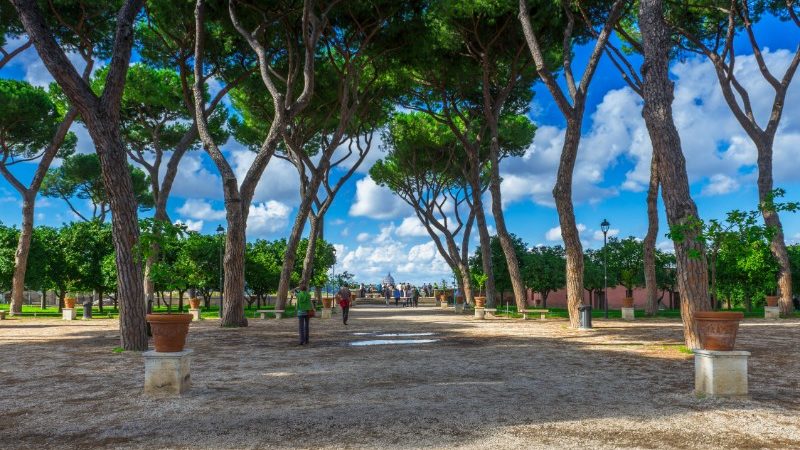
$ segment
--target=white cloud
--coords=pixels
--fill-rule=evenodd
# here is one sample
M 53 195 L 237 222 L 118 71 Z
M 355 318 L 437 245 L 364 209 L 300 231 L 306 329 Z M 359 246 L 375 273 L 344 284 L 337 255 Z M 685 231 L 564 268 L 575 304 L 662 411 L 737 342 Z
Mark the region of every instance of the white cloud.
M 368 241 L 370 238 L 370 234 L 365 232 L 362 232 L 358 234 L 356 238 L 357 242 L 362 243 Z
M 400 225 L 397 228 L 395 232 L 398 237 L 429 237 L 429 233 L 417 216 L 409 216 L 404 218 Z
M 604 236 L 601 230 L 595 230 L 592 235 L 593 239 L 599 241 L 603 241 L 604 237 Z M 609 238 L 611 237 L 618 236 L 620 231 L 619 229 L 609 229 L 607 233 L 607 237 Z
M 550 229 L 545 233 L 545 239 L 548 241 L 562 241 L 562 237 L 560 225 L 555 227 Z M 576 226 L 578 230 L 579 234 L 583 234 L 587 229 L 585 225 L 579 222 Z
M 258 183 L 254 195 L 254 201 L 258 202 L 270 200 L 275 200 L 288 205 L 296 205 L 299 201 L 299 176 L 295 167 L 290 162 L 273 156 Z M 237 181 L 241 184 L 257 155 L 231 138 L 224 146 L 230 163 L 237 177 Z
M 724 174 L 715 174 L 711 176 L 707 185 L 703 187 L 701 194 L 706 196 L 721 195 L 733 192 L 739 189 L 740 183 L 736 180 Z
M 350 228 L 346 227 L 345 228 L 341 230 L 340 235 L 343 237 L 347 237 L 349 234 L 349 229 Z
M 673 107 L 675 121 L 680 133 L 690 183 L 701 183 L 703 195 L 719 195 L 737 191 L 745 181 L 751 183 L 754 178 L 756 151 L 751 141 L 731 112 L 722 95 L 713 66 L 703 58 L 697 57 L 673 65 L 671 70 L 676 80 Z M 593 203 L 618 194 L 620 190 L 638 192 L 647 188 L 650 174 L 651 143 L 641 114 L 642 99 L 628 88 L 608 91 L 587 120 L 588 131 L 583 135 L 574 173 L 573 194 L 576 203 Z M 553 205 L 552 193 L 564 137 L 564 128 L 541 124 L 533 143 L 522 157 L 508 159 L 502 166 L 504 202 L 528 200 L 544 205 Z M 800 159 L 795 156 L 800 145 L 800 103 L 800 90 L 795 82 L 788 90 L 783 117 L 774 145 L 774 173 L 777 184 L 795 181 L 800 167 Z M 769 115 L 774 92 L 769 84 L 765 82 L 752 55 L 737 56 L 736 75 L 749 92 L 756 118 L 763 128 Z M 774 73 L 782 74 L 793 57 L 794 51 L 764 49 L 765 60 Z M 619 164 L 632 165 L 622 180 L 606 180 L 605 171 Z
M 434 242 L 412 245 L 390 239 L 378 243 L 360 245 L 351 251 L 342 246 L 342 252 L 336 251 L 339 256 L 337 264 L 341 263 L 342 269 L 355 274 L 357 280 L 369 283 L 378 283 L 384 275 L 389 272 L 394 273 L 396 282 L 407 282 L 418 283 L 442 277 L 451 277 L 451 271 L 449 267 L 437 251 Z
M 204 224 L 204 220 L 194 220 L 188 219 L 184 221 L 180 220 L 175 221 L 176 225 L 185 225 L 188 230 L 192 231 L 201 232 Z
M 205 200 L 201 199 L 187 199 L 181 207 L 176 210 L 180 215 L 193 219 L 208 220 L 220 220 L 225 218 L 226 214 L 224 210 L 215 210 L 211 204 Z
M 262 237 L 282 230 L 286 228 L 292 208 L 278 201 L 271 200 L 261 203 L 252 203 L 247 222 L 247 230 L 248 236 L 257 237 Z
M 377 185 L 371 178 L 367 177 L 356 182 L 356 195 L 349 211 L 349 216 L 361 216 L 376 219 L 389 219 L 398 217 L 409 208 L 405 203 L 387 188 Z

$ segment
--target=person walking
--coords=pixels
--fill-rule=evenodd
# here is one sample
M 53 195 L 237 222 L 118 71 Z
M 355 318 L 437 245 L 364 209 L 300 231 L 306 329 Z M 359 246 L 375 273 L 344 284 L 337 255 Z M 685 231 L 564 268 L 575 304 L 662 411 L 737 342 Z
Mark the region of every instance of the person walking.
M 311 297 L 305 286 L 297 287 L 296 295 L 297 315 L 299 323 L 299 335 L 300 341 L 299 345 L 307 345 L 309 342 L 309 334 L 310 316 L 312 308 Z
M 399 305 L 399 301 L 401 296 L 401 292 L 399 288 L 400 287 L 395 287 L 393 293 L 394 298 L 395 302 L 395 307 L 398 307 Z
M 418 307 L 418 304 L 420 293 L 417 287 L 413 288 L 412 297 L 412 303 L 414 308 Z
M 337 294 L 338 303 L 342 311 L 343 323 L 345 325 L 347 325 L 348 318 L 349 314 L 349 310 L 352 302 L 352 296 L 351 292 L 347 286 L 342 286 Z

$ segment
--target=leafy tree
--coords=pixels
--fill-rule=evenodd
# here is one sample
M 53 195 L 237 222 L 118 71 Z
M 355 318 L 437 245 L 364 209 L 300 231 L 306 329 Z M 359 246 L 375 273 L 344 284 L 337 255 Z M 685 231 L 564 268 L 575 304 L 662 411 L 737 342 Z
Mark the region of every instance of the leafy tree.
M 60 230 L 61 238 L 61 244 L 64 249 L 66 257 L 66 263 L 75 273 L 75 278 L 69 283 L 68 288 L 75 291 L 94 291 L 101 301 L 105 294 L 112 290 L 111 286 L 106 285 L 103 270 L 103 262 L 109 256 L 114 254 L 111 226 L 96 220 L 90 222 L 74 222 L 66 225 Z
M 618 284 L 626 287 L 626 297 L 633 297 L 633 289 L 644 284 L 643 251 L 643 246 L 641 241 L 632 236 L 624 239 L 613 237 L 609 239 L 606 247 L 608 262 L 609 278 L 615 280 L 614 284 Z
M 60 198 L 64 200 L 75 215 L 85 222 L 97 221 L 104 222 L 109 211 L 109 200 L 101 171 L 101 164 L 97 154 L 75 154 L 65 158 L 60 167 L 49 170 L 42 183 L 42 195 L 46 197 Z M 153 199 L 149 184 L 149 177 L 141 170 L 129 164 L 128 169 L 134 191 L 137 204 L 140 210 L 147 210 L 153 207 Z M 93 206 L 92 215 L 88 217 L 81 213 L 73 204 L 73 198 L 90 201 Z
M 565 253 L 563 247 L 559 246 L 538 246 L 531 249 L 524 255 L 523 274 L 526 285 L 534 291 L 540 293 L 543 301 L 543 306 L 546 307 L 548 294 L 564 287 L 566 283 L 566 266 Z
M 278 288 L 282 263 L 286 248 L 286 241 L 282 240 L 268 241 L 259 239 L 247 245 L 245 273 L 245 278 L 248 290 L 255 295 L 258 307 L 260 307 L 266 296 L 271 293 L 275 292 Z
M 220 254 L 224 243 L 220 237 L 215 235 L 206 235 L 189 231 L 186 235 L 182 248 L 182 257 L 192 262 L 193 267 L 188 278 L 188 286 L 199 291 L 204 300 L 204 305 L 206 309 L 210 308 L 211 293 L 215 290 L 219 290 Z
M 47 92 L 24 81 L 0 79 L 0 104 L 5 105 L 0 110 L 0 172 L 6 180 L 18 193 L 22 199 L 22 220 L 16 254 L 11 313 L 21 312 L 22 298 L 28 265 L 28 259 L 34 225 L 35 201 L 49 167 L 55 157 L 65 157 L 75 150 L 76 136 L 68 130 L 75 116 L 75 111 L 66 112 L 59 109 Z M 17 164 L 36 161 L 36 168 L 30 182 L 26 183 L 11 171 Z
M 602 292 L 605 286 L 605 276 L 603 254 L 603 250 L 587 249 L 584 253 L 584 270 L 583 283 L 584 289 L 588 291 L 590 296 L 590 302 L 597 297 L 597 292 Z M 614 287 L 614 279 L 610 279 L 611 285 L 608 287 Z M 601 306 L 598 302 L 597 307 Z
M 10 291 L 12 286 L 12 280 L 14 272 L 14 255 L 19 233 L 15 227 L 10 227 L 5 225 L 0 222 L 0 293 L 4 293 Z

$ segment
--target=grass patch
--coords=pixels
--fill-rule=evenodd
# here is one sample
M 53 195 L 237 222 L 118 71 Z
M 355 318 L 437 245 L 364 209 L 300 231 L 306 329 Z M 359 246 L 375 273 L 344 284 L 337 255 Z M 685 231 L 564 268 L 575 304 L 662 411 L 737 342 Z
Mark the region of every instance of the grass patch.
M 124 348 L 120 347 L 116 347 L 111 351 L 114 353 L 123 353 L 125 351 Z
M 686 346 L 685 345 L 681 345 L 677 347 L 677 348 L 680 353 L 687 354 L 693 354 L 693 351 Z

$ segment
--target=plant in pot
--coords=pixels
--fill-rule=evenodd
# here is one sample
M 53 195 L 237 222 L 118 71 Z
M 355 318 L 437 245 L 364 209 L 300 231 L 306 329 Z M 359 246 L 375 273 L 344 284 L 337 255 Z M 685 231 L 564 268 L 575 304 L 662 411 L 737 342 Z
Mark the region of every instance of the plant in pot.
M 481 308 L 485 307 L 486 298 L 483 294 L 483 289 L 485 284 L 488 279 L 488 275 L 481 273 L 473 273 L 472 277 L 478 287 L 480 295 L 475 297 L 475 308 Z
M 75 307 L 76 302 L 76 298 L 73 296 L 68 296 L 64 298 L 64 308 L 67 309 L 74 309 Z
M 779 296 L 778 296 L 776 291 L 772 290 L 775 295 L 766 295 L 765 298 L 766 306 L 769 307 L 774 307 L 778 306 Z
M 744 316 L 743 312 L 721 311 L 700 311 L 695 313 L 695 317 L 701 348 L 705 350 L 724 351 L 729 351 L 733 350 L 739 325 Z
M 329 309 L 332 307 L 333 303 L 333 298 L 329 297 L 324 297 L 322 298 L 323 308 L 328 309 Z
M 192 314 L 180 313 L 175 314 L 169 312 L 161 313 L 147 314 L 146 319 L 150 325 L 153 337 L 155 352 L 179 352 L 184 349 L 187 333 L 188 335 L 189 325 L 192 320 Z
M 628 269 L 623 269 L 620 273 L 620 283 L 625 287 L 626 291 L 626 295 L 623 299 L 623 308 L 633 308 L 634 306 L 633 289 L 636 284 L 636 272 L 632 270 Z
M 196 293 L 196 289 L 192 288 L 189 289 L 189 294 L 190 298 L 189 301 L 190 309 L 195 310 L 201 309 L 200 308 L 200 298 L 197 297 Z

